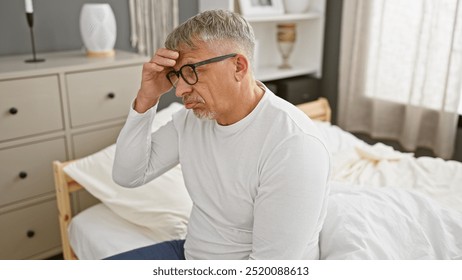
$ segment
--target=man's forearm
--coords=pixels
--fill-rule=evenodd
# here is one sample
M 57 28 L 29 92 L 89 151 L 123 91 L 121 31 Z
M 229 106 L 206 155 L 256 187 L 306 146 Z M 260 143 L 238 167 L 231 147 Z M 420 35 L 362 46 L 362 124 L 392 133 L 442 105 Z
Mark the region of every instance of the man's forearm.
M 150 148 L 151 127 L 156 108 L 152 108 L 151 112 L 146 110 L 145 114 L 139 114 L 133 110 L 131 110 L 125 124 L 118 137 L 116 145 L 116 149 L 113 167 L 113 180 L 118 184 L 125 187 L 136 187 L 145 183 L 146 170 L 149 162 Z

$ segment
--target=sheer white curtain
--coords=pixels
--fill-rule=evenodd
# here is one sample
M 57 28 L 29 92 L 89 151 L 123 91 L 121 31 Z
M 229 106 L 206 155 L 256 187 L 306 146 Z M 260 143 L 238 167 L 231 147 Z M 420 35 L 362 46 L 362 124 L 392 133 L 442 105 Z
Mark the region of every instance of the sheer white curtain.
M 157 48 L 162 47 L 167 36 L 178 24 L 178 0 L 129 0 L 129 4 L 131 27 L 131 42 L 132 46 L 137 48 L 138 52 L 148 56 L 152 56 Z
M 365 132 L 376 138 L 398 140 L 405 149 L 411 151 L 418 147 L 426 147 L 432 149 L 438 157 L 448 158 L 452 156 L 457 128 L 459 99 L 461 95 L 462 67 L 462 8 L 458 0 L 344 0 L 341 38 L 338 125 L 346 130 L 354 132 Z

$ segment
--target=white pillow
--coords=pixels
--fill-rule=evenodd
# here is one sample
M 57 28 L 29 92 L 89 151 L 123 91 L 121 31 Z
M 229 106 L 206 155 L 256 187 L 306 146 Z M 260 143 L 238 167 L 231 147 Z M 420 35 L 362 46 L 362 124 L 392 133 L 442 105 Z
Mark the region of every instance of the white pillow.
M 187 224 L 191 209 L 192 203 L 185 187 L 180 165 L 178 165 L 154 180 L 138 188 L 130 189 L 122 187 L 112 181 L 112 167 L 115 151 L 115 144 L 87 157 L 79 159 L 65 167 L 64 171 L 109 208 L 121 217 L 135 224 L 148 228 L 156 239 L 163 240 L 181 239 L 185 237 Z M 152 126 L 153 132 L 169 121 L 173 113 L 182 108 L 181 104 L 173 102 L 170 106 L 158 112 Z

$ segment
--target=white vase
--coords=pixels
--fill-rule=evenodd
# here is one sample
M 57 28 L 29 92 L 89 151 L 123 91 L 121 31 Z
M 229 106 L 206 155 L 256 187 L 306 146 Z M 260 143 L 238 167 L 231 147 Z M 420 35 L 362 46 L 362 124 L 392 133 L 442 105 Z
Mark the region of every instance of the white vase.
M 87 3 L 82 6 L 80 17 L 80 33 L 88 56 L 114 56 L 114 47 L 117 33 L 116 30 L 116 23 L 114 14 L 110 5 L 106 3 L 99 4 Z
M 284 0 L 284 4 L 285 12 L 290 14 L 297 13 L 303 13 L 307 12 L 310 5 L 310 0 Z

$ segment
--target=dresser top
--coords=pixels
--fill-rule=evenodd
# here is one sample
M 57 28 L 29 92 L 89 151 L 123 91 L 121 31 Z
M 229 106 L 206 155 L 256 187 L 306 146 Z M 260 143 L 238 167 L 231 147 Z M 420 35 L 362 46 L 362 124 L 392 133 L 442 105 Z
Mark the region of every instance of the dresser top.
M 29 76 L 33 76 L 50 74 L 62 72 L 76 72 L 84 70 L 99 69 L 109 67 L 120 66 L 134 64 L 140 64 L 149 60 L 148 57 L 134 53 L 116 50 L 114 57 L 88 57 L 84 52 L 80 51 L 53 52 L 45 53 L 40 53 L 35 57 L 45 59 L 45 62 L 27 63 L 24 61 L 32 58 L 32 54 L 11 56 L 0 56 L 0 79 L 17 78 Z

